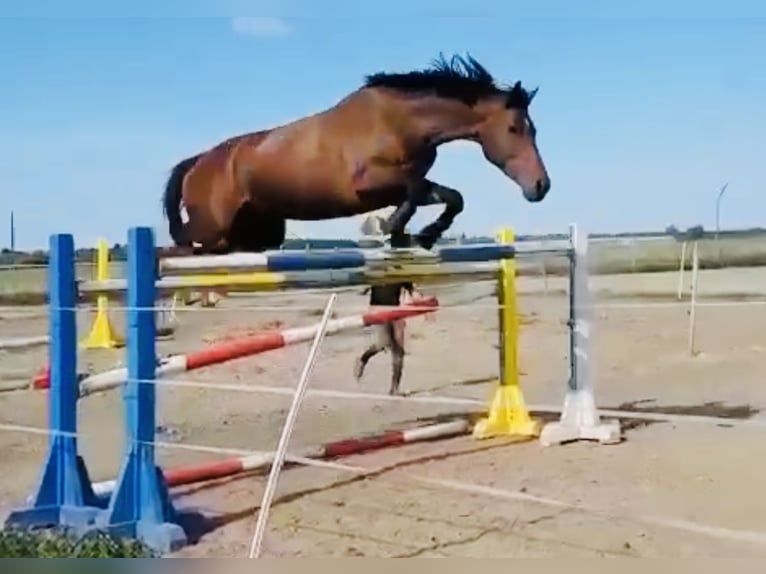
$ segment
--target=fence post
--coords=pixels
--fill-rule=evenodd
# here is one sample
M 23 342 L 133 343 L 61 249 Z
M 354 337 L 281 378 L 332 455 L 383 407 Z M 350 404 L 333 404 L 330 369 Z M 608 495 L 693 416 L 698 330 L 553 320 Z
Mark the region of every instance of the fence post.
M 681 246 L 681 252 L 679 268 L 679 277 L 677 291 L 677 300 L 682 300 L 683 296 L 684 279 L 686 260 L 687 241 L 685 239 Z
M 50 360 L 50 383 L 48 404 L 49 416 L 49 450 L 31 506 L 12 512 L 6 521 L 6 525 L 24 527 L 66 526 L 81 534 L 93 527 L 99 509 L 85 465 L 78 452 L 77 433 L 77 407 L 78 397 L 75 266 L 73 236 L 68 234 L 57 234 L 50 237 L 48 272 Z
M 588 246 L 588 236 L 571 223 L 570 228 L 570 237 L 572 248 L 569 255 L 570 263 L 569 286 L 570 309 L 569 330 L 570 377 L 560 421 L 544 426 L 540 439 L 544 446 L 577 440 L 596 440 L 604 444 L 620 443 L 621 433 L 619 421 L 601 422 L 597 410 L 592 385 L 592 355 L 591 351 L 592 323 L 591 319 L 592 313 L 588 280 L 589 271 L 587 254 Z
M 690 301 L 688 339 L 688 351 L 690 356 L 697 355 L 695 343 L 696 337 L 696 318 L 699 272 L 699 259 L 698 242 L 696 239 L 693 244 L 692 255 L 691 290 Z
M 156 401 L 155 298 L 155 249 L 153 233 L 147 226 L 129 229 L 128 254 L 127 331 L 128 377 L 123 392 L 127 423 L 126 458 L 103 520 L 107 529 L 114 534 L 131 536 L 162 552 L 172 551 L 186 544 L 187 538 L 179 524 L 162 471 L 155 463 L 154 443 L 156 423 L 155 405 Z

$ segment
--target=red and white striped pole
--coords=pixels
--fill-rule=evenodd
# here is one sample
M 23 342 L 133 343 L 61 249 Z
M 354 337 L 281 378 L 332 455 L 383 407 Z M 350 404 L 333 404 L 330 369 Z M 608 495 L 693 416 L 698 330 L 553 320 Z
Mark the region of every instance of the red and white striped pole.
M 324 460 L 359 454 L 364 452 L 430 440 L 466 434 L 472 429 L 468 419 L 435 424 L 407 430 L 387 431 L 380 434 L 336 441 L 315 447 L 303 449 L 291 455 L 306 459 Z M 253 472 L 268 467 L 273 461 L 274 453 L 261 453 L 252 455 L 162 471 L 169 487 L 185 485 L 227 477 L 246 472 Z M 94 493 L 99 496 L 107 496 L 113 491 L 115 480 L 110 480 L 93 484 Z
M 291 328 L 280 331 L 268 331 L 214 345 L 198 351 L 171 356 L 163 360 L 156 370 L 156 378 L 164 376 L 198 369 L 204 367 L 222 363 L 235 359 L 258 354 L 311 340 L 320 324 L 307 326 Z M 332 320 L 328 323 L 326 335 L 332 335 L 340 332 L 388 322 L 432 312 L 438 309 L 438 300 L 435 296 L 412 302 L 407 306 L 369 312 Z M 80 381 L 80 397 L 118 387 L 126 381 L 127 369 L 120 368 L 89 376 Z

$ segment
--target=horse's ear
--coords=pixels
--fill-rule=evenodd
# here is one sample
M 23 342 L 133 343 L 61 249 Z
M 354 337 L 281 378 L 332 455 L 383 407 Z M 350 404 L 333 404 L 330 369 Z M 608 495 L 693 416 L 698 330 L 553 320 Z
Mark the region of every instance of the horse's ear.
M 527 100 L 527 96 L 521 84 L 521 81 L 517 81 L 507 93 L 506 107 L 511 108 L 516 108 L 525 107 Z
M 539 89 L 539 87 L 537 87 L 529 91 L 528 98 L 529 103 L 531 103 L 537 93 Z

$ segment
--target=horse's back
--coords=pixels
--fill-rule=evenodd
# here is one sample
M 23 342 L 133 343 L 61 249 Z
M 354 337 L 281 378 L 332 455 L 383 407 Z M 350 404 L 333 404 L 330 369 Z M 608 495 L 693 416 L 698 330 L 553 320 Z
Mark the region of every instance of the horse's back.
M 375 107 L 379 105 L 372 93 L 364 90 L 357 90 L 325 110 L 270 128 L 231 137 L 219 143 L 203 154 L 195 167 L 194 172 L 208 171 L 212 175 L 214 171 L 228 168 L 244 168 L 255 181 L 292 182 L 286 187 L 303 188 L 308 183 L 321 187 L 321 180 L 328 180 L 327 184 L 337 187 L 345 174 L 347 180 L 354 168 L 348 165 L 355 158 L 373 154 L 383 141 L 377 134 L 380 129 L 380 119 Z
M 343 100 L 333 107 L 313 115 L 302 118 L 264 132 L 255 140 L 243 140 L 235 154 L 235 162 L 247 169 L 253 203 L 270 204 L 275 212 L 283 209 L 287 218 L 302 219 L 323 219 L 354 214 L 358 210 L 357 199 L 353 192 L 355 171 L 361 158 L 365 158 L 375 153 L 367 141 L 374 137 L 374 124 L 367 109 L 368 104 L 354 97 Z
M 373 194 L 376 189 L 387 189 L 398 183 L 399 173 L 397 163 L 404 152 L 396 128 L 391 127 L 385 115 L 395 112 L 384 97 L 372 90 L 357 90 L 327 109 L 282 125 L 232 137 L 218 144 L 202 156 L 189 176 L 189 188 L 186 199 L 200 203 L 207 201 L 207 208 L 227 213 L 249 200 L 255 210 L 278 218 L 304 220 L 320 220 L 355 215 L 393 204 L 389 192 Z

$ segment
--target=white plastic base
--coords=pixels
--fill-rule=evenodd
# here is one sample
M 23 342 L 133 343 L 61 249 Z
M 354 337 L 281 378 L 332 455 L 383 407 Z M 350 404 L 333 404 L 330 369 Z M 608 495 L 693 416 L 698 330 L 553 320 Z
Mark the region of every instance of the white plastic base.
M 597 441 L 602 444 L 616 444 L 622 441 L 621 429 L 618 421 L 614 420 L 594 425 L 576 425 L 558 422 L 546 425 L 540 435 L 540 443 L 544 446 L 558 445 L 567 442 L 582 440 L 586 440 Z
M 615 420 L 601 422 L 595 407 L 592 393 L 584 390 L 569 391 L 566 397 L 563 410 L 559 421 L 545 425 L 540 436 L 540 443 L 544 446 L 550 446 L 578 440 L 586 440 L 597 441 L 602 444 L 615 444 L 621 442 L 622 434 L 619 421 Z

